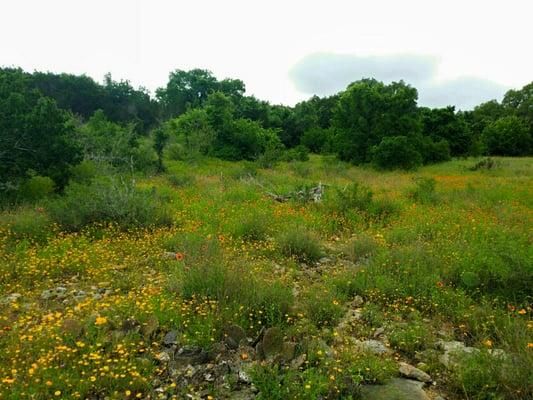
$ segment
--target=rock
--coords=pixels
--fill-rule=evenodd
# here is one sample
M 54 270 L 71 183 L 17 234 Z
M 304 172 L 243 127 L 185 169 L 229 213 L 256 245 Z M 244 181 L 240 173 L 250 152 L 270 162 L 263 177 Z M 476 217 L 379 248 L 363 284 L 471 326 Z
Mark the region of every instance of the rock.
M 76 338 L 80 336 L 83 331 L 83 326 L 79 320 L 72 318 L 65 318 L 63 321 L 61 326 L 63 331 L 64 332 L 71 335 Z
M 166 363 L 170 361 L 171 359 L 170 355 L 165 351 L 161 351 L 163 352 L 160 352 L 155 355 L 155 359 L 161 363 Z
M 178 335 L 178 331 L 174 330 L 170 331 L 164 336 L 163 341 L 163 345 L 167 346 L 168 347 L 173 345 L 177 345 L 178 341 L 177 342 Z
M 431 377 L 425 372 L 413 366 L 403 362 L 400 363 L 399 371 L 401 375 L 408 378 L 418 380 L 418 381 L 428 383 L 426 382 L 431 382 Z
M 453 369 L 457 366 L 459 359 L 468 354 L 478 353 L 480 350 L 472 347 L 467 347 L 464 343 L 457 341 L 447 341 L 439 340 L 436 344 L 438 348 L 444 350 L 444 354 L 439 357 L 439 361 L 445 366 L 449 369 Z
M 364 301 L 362 297 L 358 295 L 356 295 L 352 301 L 351 303 L 352 307 L 357 308 L 361 307 L 364 303 Z
M 258 356 L 265 359 L 274 356 L 282 351 L 283 343 L 283 336 L 279 328 L 275 327 L 271 327 L 266 330 L 261 341 L 256 349 Z
M 356 343 L 356 349 L 363 352 L 368 352 L 380 355 L 384 354 L 388 354 L 392 351 L 388 348 L 381 342 L 377 340 L 367 340 L 365 341 Z
M 144 322 L 141 328 L 141 332 L 144 337 L 149 338 L 156 332 L 159 327 L 159 323 L 158 319 L 154 316 L 152 314 L 152 316 L 148 318 L 148 319 L 145 324 Z
M 379 327 L 381 328 L 378 328 L 374 331 L 373 336 L 376 339 L 383 335 L 385 331 L 385 328 L 383 327 Z
M 365 385 L 361 387 L 361 400 L 431 400 L 422 388 L 424 383 L 406 379 L 396 378 L 383 385 Z
M 207 353 L 201 348 L 196 346 L 184 346 L 178 350 L 174 357 L 175 362 L 179 365 L 193 365 L 202 364 L 207 362 L 209 358 Z
M 291 361 L 290 368 L 294 370 L 297 370 L 301 368 L 305 364 L 306 360 L 307 357 L 305 353 L 299 356 Z
M 6 304 L 12 303 L 17 301 L 23 296 L 19 293 L 13 293 L 4 297 L 0 302 L 0 303 L 5 304 Z
M 318 263 L 321 264 L 332 264 L 333 262 L 333 260 L 331 258 L 327 257 L 323 257 L 319 259 Z
M 77 301 L 82 301 L 87 297 L 87 293 L 86 292 L 82 290 L 79 290 L 74 293 L 73 298 Z
M 238 382 L 246 384 L 251 384 L 251 379 L 247 373 L 243 370 L 242 369 L 238 371 Z
M 140 329 L 140 324 L 136 319 L 132 318 L 129 318 L 122 322 L 121 329 L 125 332 L 138 332 Z
M 176 253 L 172 252 L 164 252 L 161 257 L 162 259 L 169 260 L 176 260 Z
M 53 290 L 47 289 L 45 290 L 43 290 L 40 297 L 41 297 L 42 300 L 49 300 L 55 297 L 55 293 Z
M 237 349 L 242 340 L 246 340 L 246 334 L 243 328 L 237 325 L 231 325 L 226 327 L 224 332 L 226 345 L 231 349 Z

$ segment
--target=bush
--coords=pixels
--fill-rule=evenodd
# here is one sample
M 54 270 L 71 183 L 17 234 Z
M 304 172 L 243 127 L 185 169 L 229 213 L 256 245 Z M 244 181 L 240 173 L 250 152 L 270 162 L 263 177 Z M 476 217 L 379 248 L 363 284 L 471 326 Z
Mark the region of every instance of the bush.
M 52 194 L 55 189 L 55 185 L 54 181 L 50 178 L 45 176 L 33 175 L 25 181 L 21 186 L 20 191 L 20 195 L 24 200 L 35 201 L 46 197 Z
M 404 324 L 398 324 L 393 327 L 389 335 L 388 334 L 389 341 L 392 346 L 410 356 L 414 356 L 415 352 L 423 350 L 432 342 L 432 335 L 429 329 L 417 321 L 410 321 Z
M 340 303 L 343 299 L 339 299 L 339 295 L 335 291 L 330 288 L 316 285 L 307 290 L 303 297 L 303 302 L 306 316 L 318 327 L 320 328 L 324 326 L 335 326 L 343 315 L 344 314 L 344 310 Z
M 327 199 L 327 206 L 330 210 L 343 215 L 347 214 L 351 210 L 361 211 L 364 212 L 369 210 L 372 203 L 372 199 L 373 195 L 372 191 L 368 188 L 358 184 L 356 181 L 350 185 L 340 189 L 336 186 L 334 191 Z
M 43 212 L 32 210 L 23 210 L 12 214 L 7 214 L 0 216 L 0 225 L 8 228 L 11 236 L 16 240 L 23 240 L 25 239 L 41 243 L 46 241 L 49 236 L 53 233 L 52 223 L 49 217 Z
M 409 192 L 409 197 L 415 201 L 424 204 L 430 204 L 436 202 L 436 190 L 435 192 L 436 184 L 436 180 L 433 178 L 422 178 L 415 179 L 416 187 Z
M 102 165 L 97 166 L 95 162 L 91 160 L 83 160 L 80 164 L 75 165 L 70 168 L 70 181 L 82 184 L 87 184 L 91 182 L 98 174 L 98 170 L 102 168 Z
M 243 327 L 250 323 L 248 319 L 248 312 L 252 311 L 256 312 L 260 310 L 264 319 L 262 322 L 268 326 L 282 323 L 292 303 L 292 294 L 290 289 L 278 282 L 265 282 L 243 265 L 236 263 L 229 264 L 225 262 L 217 239 L 204 237 L 194 234 L 174 238 L 168 242 L 166 248 L 182 255 L 185 268 L 179 268 L 176 275 L 172 281 L 173 289 L 179 291 L 184 298 L 208 298 L 219 302 L 225 305 L 230 309 L 241 309 L 237 314 L 244 319 L 239 321 Z M 245 313 L 242 307 L 246 307 Z
M 76 231 L 87 225 L 95 223 L 114 223 L 122 228 L 145 227 L 170 225 L 172 221 L 167 209 L 153 190 L 143 190 L 136 188 L 134 183 L 119 179 L 101 178 L 88 185 L 83 185 L 76 183 L 69 184 L 65 190 L 64 196 L 49 203 L 47 207 L 53 220 L 67 230 Z
M 249 241 L 262 241 L 266 239 L 269 232 L 269 221 L 266 215 L 253 212 L 239 218 L 232 230 L 232 236 Z
M 302 227 L 295 227 L 280 234 L 277 239 L 280 250 L 283 255 L 294 258 L 301 262 L 316 262 L 322 255 L 322 249 L 319 240 L 312 234 L 308 232 Z
M 531 154 L 533 143 L 532 137 L 527 123 L 521 118 L 514 116 L 510 116 L 501 118 L 486 126 L 483 131 L 483 135 L 489 155 L 514 156 L 518 156 Z
M 286 151 L 282 158 L 284 162 L 285 161 L 308 161 L 309 159 L 309 151 L 306 146 L 301 145 L 299 145 Z
M 191 174 L 184 173 L 179 175 L 175 174 L 166 176 L 168 180 L 171 185 L 175 188 L 179 188 L 193 185 L 195 181 L 195 177 Z
M 357 262 L 363 259 L 371 256 L 378 251 L 379 245 L 373 237 L 366 235 L 359 235 L 347 244 L 344 249 L 344 254 L 353 262 Z
M 372 162 L 381 169 L 403 169 L 408 170 L 416 168 L 422 164 L 422 157 L 411 142 L 406 136 L 393 136 L 391 137 L 385 137 L 378 146 L 374 147 L 372 151 Z

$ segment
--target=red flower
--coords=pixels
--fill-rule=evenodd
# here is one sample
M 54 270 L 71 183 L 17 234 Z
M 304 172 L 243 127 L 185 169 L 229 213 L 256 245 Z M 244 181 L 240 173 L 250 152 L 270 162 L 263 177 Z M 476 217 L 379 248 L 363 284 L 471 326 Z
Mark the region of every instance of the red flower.
M 181 261 L 183 260 L 185 256 L 184 253 L 180 252 L 176 252 L 178 253 L 175 253 L 175 256 L 176 260 Z

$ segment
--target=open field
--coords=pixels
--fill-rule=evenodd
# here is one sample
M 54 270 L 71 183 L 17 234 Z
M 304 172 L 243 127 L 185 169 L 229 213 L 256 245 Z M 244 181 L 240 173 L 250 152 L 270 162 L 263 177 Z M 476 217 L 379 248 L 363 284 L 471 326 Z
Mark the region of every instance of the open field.
M 170 210 L 171 224 L 153 228 L 121 229 L 120 225 L 103 223 L 69 231 L 48 223 L 48 204 L 2 214 L 0 233 L 0 399 L 102 398 L 313 399 L 395 398 L 377 392 L 399 375 L 400 361 L 417 367 L 417 379 L 427 380 L 421 371 L 431 375 L 423 390 L 409 386 L 410 398 L 481 399 L 524 399 L 533 397 L 533 323 L 532 316 L 533 252 L 533 158 L 497 158 L 495 168 L 471 170 L 479 159 L 463 159 L 424 167 L 415 172 L 384 172 L 350 166 L 328 157 L 312 156 L 308 162 L 281 163 L 271 169 L 258 169 L 254 163 L 204 160 L 193 163 L 168 161 L 166 173 L 152 177 L 136 176 L 136 185 L 152 193 Z M 313 202 L 308 191 L 319 183 L 326 185 L 322 202 Z M 284 203 L 276 201 L 266 193 L 293 197 Z

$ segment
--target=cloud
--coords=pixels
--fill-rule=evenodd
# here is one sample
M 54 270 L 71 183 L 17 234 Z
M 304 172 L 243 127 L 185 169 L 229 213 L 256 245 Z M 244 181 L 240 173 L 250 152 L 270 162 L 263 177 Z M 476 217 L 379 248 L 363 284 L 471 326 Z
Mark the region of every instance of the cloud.
M 289 73 L 289 77 L 298 91 L 311 95 L 330 95 L 345 89 L 348 84 L 359 79 L 371 77 L 388 83 L 402 79 L 417 88 L 419 92 L 419 104 L 434 107 L 441 107 L 454 104 L 458 109 L 469 109 L 482 102 L 496 98 L 501 98 L 508 88 L 497 83 L 476 77 L 462 77 L 447 81 L 438 81 L 438 68 L 439 60 L 435 57 L 427 55 L 420 55 L 402 54 L 379 56 L 361 56 L 346 54 L 314 53 L 305 57 L 292 67 Z

